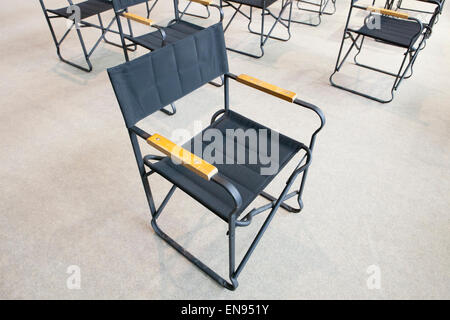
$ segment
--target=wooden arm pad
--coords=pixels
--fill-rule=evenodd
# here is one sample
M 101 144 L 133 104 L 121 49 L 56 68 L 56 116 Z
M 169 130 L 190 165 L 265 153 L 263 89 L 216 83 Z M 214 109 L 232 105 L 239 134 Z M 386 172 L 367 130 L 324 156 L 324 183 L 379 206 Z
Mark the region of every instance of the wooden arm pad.
M 188 1 L 194 2 L 207 6 L 211 4 L 212 2 L 212 0 L 190 0 Z
M 285 100 L 289 102 L 293 102 L 297 95 L 296 93 L 286 90 L 271 84 L 265 82 L 253 77 L 243 74 L 236 77 L 237 81 L 264 92 Z
M 121 15 L 126 18 L 137 22 L 145 25 L 150 26 L 155 22 L 150 19 L 148 19 L 132 13 L 126 12 L 125 12 Z
M 409 17 L 409 15 L 405 13 L 395 11 L 382 8 L 377 8 L 370 6 L 365 10 L 372 12 L 376 12 L 385 15 L 387 15 L 403 19 L 408 19 Z
M 166 138 L 158 134 L 154 134 L 149 138 L 147 139 L 147 143 L 171 158 L 174 161 L 181 164 L 188 169 L 204 179 L 209 180 L 219 171 L 216 167 L 197 156 L 182 148 Z

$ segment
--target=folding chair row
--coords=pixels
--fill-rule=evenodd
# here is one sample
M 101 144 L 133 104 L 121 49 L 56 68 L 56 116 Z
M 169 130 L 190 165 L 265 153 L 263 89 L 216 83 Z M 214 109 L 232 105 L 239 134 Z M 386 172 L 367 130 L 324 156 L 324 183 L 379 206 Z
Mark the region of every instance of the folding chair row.
M 43 0 L 39 0 L 48 22 L 57 49 L 57 53 L 62 61 L 85 71 L 89 72 L 93 69 L 89 58 L 102 40 L 110 44 L 123 48 L 125 59 L 129 61 L 128 51 L 135 51 L 138 45 L 152 51 L 160 48 L 167 44 L 175 42 L 185 37 L 204 29 L 203 27 L 185 21 L 181 19 L 189 5 L 180 14 L 178 0 L 173 0 L 175 12 L 175 19 L 171 20 L 167 26 L 161 27 L 154 23 L 149 17 L 158 0 L 155 0 L 151 8 L 148 0 L 90 0 L 75 4 L 70 0 L 68 0 L 68 6 L 57 9 L 47 9 L 44 4 Z M 73 28 L 77 32 L 87 65 L 87 68 L 67 60 L 62 57 L 59 47 Z M 81 31 L 80 26 L 97 28 L 101 29 L 102 33 L 100 37 L 91 50 L 87 51 Z M 72 22 L 70 27 L 59 41 L 57 39 L 53 27 L 50 20 L 54 18 L 64 18 Z M 133 35 L 133 30 L 131 20 L 143 24 L 155 29 L 155 31 L 147 33 L 137 36 Z M 142 17 L 136 14 L 129 12 L 129 8 L 145 3 L 146 7 L 147 17 Z M 209 6 L 217 8 L 220 14 L 220 22 L 223 18 L 223 13 L 220 7 L 211 3 L 211 0 L 190 0 L 190 2 L 196 2 L 206 7 L 209 14 Z M 102 19 L 100 14 L 113 9 L 115 15 L 105 28 L 103 25 Z M 119 33 L 121 40 L 121 44 L 116 44 L 111 42 L 106 39 L 106 32 Z M 174 115 L 176 112 L 176 106 L 172 102 L 170 110 L 162 109 L 160 110 L 168 115 Z M 126 18 L 129 30 L 129 34 L 125 33 L 124 28 L 121 21 L 121 17 Z M 85 20 L 93 16 L 97 16 L 99 20 L 99 26 Z M 223 79 L 221 79 L 221 83 L 212 82 L 210 83 L 218 87 L 223 86 Z M 111 30 L 111 26 L 117 21 L 118 31 Z M 126 40 L 132 43 L 127 45 Z M 54 15 L 49 17 L 49 13 Z
M 383 103 L 387 103 L 393 100 L 395 92 L 403 80 L 411 77 L 413 73 L 413 66 L 417 58 L 419 53 L 425 46 L 425 42 L 430 36 L 437 17 L 441 11 L 439 4 L 427 22 L 423 22 L 416 18 L 406 13 L 384 8 L 378 8 L 371 6 L 362 6 L 357 4 L 357 0 L 352 0 L 350 6 L 349 12 L 334 71 L 330 77 L 330 82 L 333 86 L 364 97 Z M 354 63 L 358 66 L 394 77 L 394 82 L 391 88 L 389 98 L 380 98 L 336 83 L 333 78 L 341 69 L 344 63 L 353 49 L 357 49 L 354 58 Z M 403 59 L 397 73 L 358 62 L 356 57 L 360 54 L 366 39 L 371 39 L 382 45 L 394 46 L 403 50 Z M 354 27 L 349 25 L 352 15 L 354 9 L 370 12 L 364 18 L 363 22 Z M 343 48 L 346 40 L 350 40 L 351 44 L 345 54 Z M 387 2 L 386 6 L 389 7 Z
M 291 36 L 290 29 L 293 0 L 280 0 L 281 8 L 279 12 L 275 13 L 270 9 L 277 0 L 220 0 L 220 6 L 213 4 L 211 0 L 189 0 L 184 9 L 180 10 L 179 0 L 173 0 L 175 19 L 171 20 L 166 26 L 160 26 L 148 17 L 158 1 L 154 0 L 153 4 L 150 8 L 148 0 L 89 0 L 75 4 L 71 0 L 67 0 L 68 6 L 58 9 L 46 9 L 43 0 L 39 0 L 46 17 L 57 49 L 57 53 L 61 60 L 85 71 L 92 71 L 92 66 L 90 60 L 91 55 L 102 40 L 106 42 L 123 48 L 125 59 L 129 60 L 128 51 L 135 51 L 137 46 L 141 46 L 149 50 L 155 50 L 203 29 L 201 26 L 183 20 L 183 16 L 188 15 L 207 19 L 210 15 L 210 7 L 218 8 L 220 15 L 220 21 L 224 20 L 222 8 L 229 7 L 234 11 L 224 30 L 227 30 L 238 13 L 249 20 L 248 27 L 249 32 L 259 36 L 260 53 L 253 53 L 228 47 L 228 50 L 256 58 L 264 56 L 264 46 L 269 38 L 281 41 L 288 41 Z M 88 67 L 86 68 L 63 58 L 60 51 L 60 46 L 62 42 L 74 27 L 78 35 L 85 59 Z M 103 32 L 91 50 L 87 51 L 79 26 L 99 28 Z M 71 26 L 59 41 L 49 20 L 56 17 L 71 20 Z M 319 0 L 318 7 L 319 24 L 321 14 L 332 14 L 335 10 L 335 0 Z M 130 19 L 155 29 L 154 31 L 138 36 L 133 35 Z M 147 9 L 147 17 L 142 17 L 134 13 L 128 12 L 130 8 L 145 2 Z M 204 16 L 187 12 L 193 2 L 206 8 L 207 14 Z M 116 16 L 104 27 L 100 14 L 113 8 Z M 261 24 L 258 30 L 252 30 L 253 11 L 261 11 Z M 107 31 L 121 35 L 121 45 L 110 42 L 106 38 Z M 287 37 L 279 37 L 272 35 L 277 25 L 285 28 L 287 32 Z M 266 16 L 275 19 L 268 32 L 265 31 L 266 21 Z M 120 17 L 127 18 L 129 34 L 124 32 Z M 86 19 L 94 15 L 98 16 L 99 25 L 88 22 Z M 297 0 L 297 7 L 302 10 L 317 12 L 313 10 L 300 8 L 299 3 L 302 1 L 310 5 L 315 3 L 306 0 Z M 334 11 L 330 13 L 325 10 L 330 1 L 334 7 Z M 116 20 L 118 25 L 118 31 L 110 29 Z M 221 83 L 211 82 L 211 84 L 218 86 L 223 85 L 223 78 Z M 164 110 L 167 114 L 173 114 L 175 109 L 171 112 Z M 248 13 L 244 12 L 245 7 L 249 9 Z M 49 12 L 55 16 L 48 16 Z M 127 45 L 126 41 L 132 43 Z
M 237 289 L 239 276 L 275 214 L 280 207 L 291 212 L 300 212 L 303 208 L 302 197 L 317 135 L 325 123 L 325 117 L 318 107 L 296 98 L 296 94 L 243 74 L 238 76 L 229 73 L 226 49 L 222 25 L 218 23 L 131 61 L 107 70 L 127 127 L 151 214 L 151 224 L 157 235 L 223 287 L 232 290 Z M 181 190 L 213 213 L 228 225 L 228 256 L 229 282 L 181 246 L 160 228 L 156 222 L 177 188 Z M 137 126 L 138 122 L 165 106 L 183 97 L 219 76 L 224 76 L 224 106 L 212 115 L 211 124 L 181 147 L 160 134 L 147 132 Z M 229 105 L 230 95 L 229 80 L 243 84 L 312 111 L 318 116 L 320 123 L 317 129 L 313 132 L 308 146 L 273 130 L 231 110 Z M 270 212 L 238 266 L 235 258 L 235 236 L 237 228 L 248 226 L 255 216 L 266 211 Z M 273 196 L 263 191 L 288 163 L 295 159 L 297 163 L 278 197 Z M 156 208 L 149 180 L 156 173 L 172 184 L 167 194 Z M 160 152 L 143 156 L 138 139 L 142 139 Z M 249 206 L 259 195 L 269 200 L 266 205 L 249 210 Z M 286 200 L 296 197 L 298 206 L 290 206 Z M 273 160 L 270 166 L 265 156 L 270 155 Z M 240 132 L 253 138 L 241 137 Z M 298 187 L 293 186 L 300 177 Z M 253 162 L 248 160 L 257 155 Z M 160 182 L 156 188 L 161 189 Z

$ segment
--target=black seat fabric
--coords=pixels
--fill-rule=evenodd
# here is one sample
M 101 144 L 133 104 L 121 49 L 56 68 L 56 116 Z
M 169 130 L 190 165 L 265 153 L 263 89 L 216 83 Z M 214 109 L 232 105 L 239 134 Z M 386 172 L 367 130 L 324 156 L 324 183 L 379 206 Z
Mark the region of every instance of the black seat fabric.
M 243 202 L 241 208 L 237 213 L 238 217 L 244 210 L 273 179 L 276 175 L 300 149 L 302 144 L 286 136 L 279 134 L 278 148 L 278 158 L 274 155 L 276 149 L 272 150 L 270 141 L 273 134 L 268 128 L 230 110 L 213 123 L 201 133 L 183 145 L 183 147 L 208 161 L 212 162 L 208 157 L 211 151 L 206 151 L 211 141 L 202 141 L 201 136 L 209 129 L 218 129 L 222 134 L 222 150 L 218 147 L 213 155 L 214 159 L 221 161 L 221 164 L 212 163 L 218 168 L 219 174 L 226 177 L 240 192 Z M 224 220 L 228 221 L 234 207 L 233 200 L 224 189 L 212 181 L 205 180 L 181 165 L 174 164 L 170 158 L 166 158 L 150 166 L 151 168 L 197 200 Z M 267 152 L 262 152 L 273 158 L 276 163 L 276 169 L 268 174 L 261 174 L 261 169 L 269 166 L 267 159 L 262 161 L 259 155 L 255 164 L 249 164 L 249 152 L 254 149 L 254 145 L 249 143 L 250 139 L 246 139 L 243 146 L 236 137 L 227 134 L 226 129 L 240 129 L 244 130 L 251 129 L 259 130 L 266 129 L 268 138 L 261 140 L 257 134 L 258 144 L 265 142 Z M 230 157 L 230 152 L 225 156 L 227 143 L 230 139 L 234 140 L 233 146 L 234 150 L 234 159 Z M 243 164 L 237 163 L 238 151 L 238 146 L 242 147 L 245 152 L 245 160 Z M 195 143 L 202 146 L 201 148 L 195 148 Z
M 430 3 L 430 1 L 428 0 L 418 0 L 418 1 Z M 437 2 L 441 4 L 444 0 L 437 0 Z
M 81 3 L 73 3 L 80 8 L 80 18 L 81 20 L 98 14 L 104 12 L 113 8 L 111 3 L 109 3 L 106 1 L 89 0 Z M 74 12 L 68 10 L 69 6 L 63 8 L 57 9 L 48 9 L 48 11 L 62 17 L 68 18 L 74 14 Z
M 212 80 L 228 72 L 228 64 L 222 26 L 220 23 L 211 26 L 176 42 L 163 47 L 124 64 L 108 69 L 108 73 L 128 129 L 142 119 L 195 90 Z
M 415 42 L 419 36 L 420 26 L 417 22 L 400 19 L 395 18 L 386 16 L 381 16 L 380 24 L 380 28 L 376 28 L 370 29 L 365 25 L 361 28 L 357 30 L 351 28 L 350 30 L 355 32 L 369 37 L 387 42 L 395 45 L 407 48 L 411 45 L 410 44 Z
M 132 6 L 140 4 L 145 2 L 147 0 L 106 0 L 112 2 L 116 11 L 128 8 Z
M 178 21 L 164 28 L 166 35 L 165 44 L 173 43 L 197 32 L 204 29 L 204 28 L 185 21 Z M 142 46 L 151 50 L 155 50 L 162 47 L 162 37 L 160 31 L 155 31 L 141 36 L 133 37 L 125 36 L 125 38 L 137 43 Z
M 259 8 L 263 8 L 264 1 L 262 0 L 223 0 L 226 2 L 232 2 L 245 5 Z M 267 8 L 272 4 L 276 2 L 278 0 L 265 0 L 266 8 Z

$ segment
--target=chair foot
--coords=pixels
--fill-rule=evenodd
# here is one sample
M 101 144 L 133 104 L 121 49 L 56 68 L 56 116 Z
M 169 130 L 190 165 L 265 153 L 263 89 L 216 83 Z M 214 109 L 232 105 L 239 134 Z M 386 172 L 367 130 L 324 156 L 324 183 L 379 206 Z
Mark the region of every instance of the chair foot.
M 190 253 L 190 252 L 185 249 L 161 230 L 157 224 L 156 219 L 152 218 L 151 223 L 152 227 L 156 234 L 167 243 L 176 250 L 182 255 L 196 266 L 207 275 L 217 282 L 218 284 L 227 289 L 233 291 L 238 287 L 238 282 L 236 277 L 230 277 L 231 283 L 227 281 L 211 269 L 201 261 Z
M 243 51 L 227 47 L 226 49 L 233 52 L 248 56 L 254 58 L 258 59 L 264 56 L 264 51 L 263 46 L 260 46 L 261 54 L 259 55 L 257 55 Z
M 289 33 L 287 38 L 282 38 L 274 36 L 271 36 L 267 34 L 263 34 L 264 37 L 268 37 L 268 38 L 280 41 L 284 41 L 285 42 L 289 40 L 290 40 L 291 36 L 290 32 L 288 30 L 288 34 Z M 261 36 L 261 34 L 262 33 L 251 30 L 250 25 L 248 28 L 250 33 Z M 282 19 L 284 21 L 288 21 L 286 18 L 286 20 Z
M 336 74 L 336 70 L 330 77 L 329 79 L 330 83 L 332 86 L 346 91 L 372 100 L 383 104 L 391 102 L 394 98 L 394 93 L 395 89 L 393 87 L 391 90 L 391 98 L 386 100 L 375 97 L 358 91 L 339 85 L 334 82 L 332 78 Z
M 221 83 L 213 82 L 215 81 L 211 81 L 208 83 L 216 87 L 222 87 L 224 84 L 224 77 L 222 76 L 219 78 L 221 79 Z
M 58 47 L 57 52 L 57 54 L 60 60 L 61 61 L 69 65 L 79 69 L 86 72 L 90 73 L 93 69 L 92 65 L 89 58 L 85 57 L 85 60 L 88 67 L 87 68 L 85 67 L 70 61 L 62 57 L 62 56 Z
M 170 104 L 170 105 L 172 109 L 172 111 L 169 111 L 165 109 L 164 108 L 160 109 L 160 111 L 170 116 L 174 115 L 176 112 L 176 108 L 174 103 Z
M 312 23 L 304 21 L 296 20 L 291 19 L 290 22 L 293 23 L 306 25 L 316 27 L 320 25 L 321 23 L 321 18 L 319 15 L 319 21 L 316 23 Z M 283 18 L 280 20 L 288 22 L 289 20 L 285 18 Z
M 394 73 L 389 71 L 384 70 L 377 68 L 361 63 L 357 61 L 357 55 L 356 57 L 355 55 L 354 60 L 355 65 L 374 71 L 388 75 L 393 77 L 397 77 L 397 74 Z M 412 67 L 411 69 L 411 73 L 408 75 L 403 77 L 403 79 L 409 79 L 412 75 Z

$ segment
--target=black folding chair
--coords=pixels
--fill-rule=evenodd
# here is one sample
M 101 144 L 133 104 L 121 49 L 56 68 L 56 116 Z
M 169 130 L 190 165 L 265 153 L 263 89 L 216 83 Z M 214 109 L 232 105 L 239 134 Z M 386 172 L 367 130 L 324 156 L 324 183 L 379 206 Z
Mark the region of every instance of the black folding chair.
M 434 10 L 428 9 L 420 9 L 408 6 L 403 6 L 403 0 L 397 0 L 396 4 L 394 0 L 387 0 L 386 2 L 386 6 L 385 6 L 387 9 L 396 10 L 408 11 L 418 13 L 430 15 L 434 15 L 436 10 L 436 7 L 439 7 L 439 15 L 436 16 L 434 23 L 435 24 L 438 22 L 439 16 L 442 12 L 445 1 L 446 0 L 415 0 L 418 2 L 429 4 L 432 6 L 434 6 Z
M 296 98 L 296 94 L 245 75 L 238 76 L 228 73 L 228 64 L 222 25 L 216 24 L 164 47 L 107 71 L 121 109 L 129 134 L 151 214 L 151 224 L 157 235 L 226 289 L 234 290 L 238 285 L 237 279 L 276 212 L 281 207 L 292 212 L 299 212 L 303 207 L 302 196 L 316 136 L 326 121 L 319 108 Z M 182 247 L 159 228 L 157 221 L 177 187 L 211 211 L 228 224 L 229 262 L 229 281 L 227 281 Z M 211 124 L 199 134 L 180 147 L 158 133 L 150 134 L 136 126 L 137 122 L 165 106 L 197 89 L 220 75 L 225 75 L 224 94 L 224 108 L 217 111 L 212 117 Z M 301 143 L 266 127 L 231 110 L 229 106 L 229 83 L 231 79 L 315 112 L 320 118 L 320 127 L 313 133 L 308 147 Z M 268 210 L 269 214 L 239 265 L 235 265 L 235 231 L 237 227 L 249 226 L 255 216 Z M 272 180 L 300 151 L 298 164 L 286 182 L 280 195 L 275 197 L 263 191 Z M 153 198 L 149 180 L 155 172 L 170 182 L 172 186 L 157 209 Z M 152 154 L 142 157 L 138 137 L 143 139 L 164 155 Z M 270 201 L 265 205 L 242 214 L 259 194 Z M 268 162 L 262 157 L 248 161 L 253 156 L 255 152 L 274 156 L 274 165 L 266 172 Z M 266 132 L 253 138 L 239 136 L 238 131 L 249 135 L 253 132 Z M 289 206 L 285 201 L 296 196 L 298 207 Z M 298 188 L 291 189 L 300 174 L 301 180 Z
M 264 46 L 269 38 L 281 41 L 287 41 L 291 38 L 290 28 L 292 9 L 292 0 L 281 0 L 281 9 L 277 17 L 269 8 L 273 4 L 278 0 L 220 0 L 220 6 L 233 8 L 234 12 L 224 29 L 225 33 L 238 13 L 240 14 L 249 20 L 247 27 L 250 33 L 258 35 L 260 38 L 259 44 L 260 48 L 260 54 L 255 54 L 227 47 L 228 50 L 255 58 L 261 58 L 264 54 Z M 260 31 L 254 31 L 251 29 L 253 10 L 261 10 L 261 27 Z M 277 25 L 278 24 L 286 28 L 288 34 L 288 38 L 282 38 L 271 35 Z M 266 34 L 264 30 L 266 16 L 270 16 L 276 20 Z M 249 15 L 242 11 L 243 6 L 249 7 Z M 283 18 L 283 14 L 288 10 L 288 18 Z
M 336 0 L 317 0 L 313 1 L 305 0 L 297 0 L 297 8 L 299 11 L 303 11 L 318 15 L 317 16 L 317 22 L 312 22 L 301 20 L 297 20 L 292 18 L 291 21 L 293 23 L 306 24 L 304 25 L 316 26 L 320 25 L 323 15 L 333 15 L 336 11 Z M 332 4 L 333 8 L 331 11 L 327 11 L 327 8 L 330 3 Z
M 44 3 L 44 0 L 39 0 L 47 22 L 54 42 L 57 50 L 57 54 L 61 61 L 75 67 L 87 72 L 92 71 L 92 65 L 90 61 L 91 56 L 102 40 L 109 44 L 120 47 L 122 46 L 106 39 L 106 33 L 110 32 L 118 34 L 120 32 L 110 29 L 116 20 L 114 16 L 109 23 L 104 24 L 102 19 L 101 14 L 113 8 L 110 0 L 89 0 L 75 4 L 70 0 L 65 1 L 67 6 L 57 9 L 47 9 Z M 73 29 L 75 29 L 81 45 L 87 67 L 77 64 L 62 57 L 61 50 L 61 45 L 66 38 Z M 89 51 L 86 46 L 80 29 L 87 27 L 95 28 L 101 30 L 101 35 L 92 47 Z M 61 38 L 57 37 L 51 21 L 56 18 L 61 18 L 71 20 L 71 24 Z M 89 17 L 97 16 L 98 20 L 98 24 L 86 21 Z M 131 33 L 131 27 L 129 24 L 130 31 Z
M 330 84 L 336 87 L 367 98 L 383 103 L 387 103 L 393 100 L 395 92 L 398 88 L 403 79 L 411 78 L 412 74 L 412 67 L 417 58 L 418 54 L 423 48 L 426 40 L 430 36 L 431 29 L 428 25 L 424 25 L 421 21 L 404 13 L 383 8 L 368 7 L 357 5 L 355 0 L 352 0 L 337 60 L 334 71 L 330 77 Z M 391 91 L 391 97 L 388 99 L 381 99 L 359 91 L 337 84 L 333 81 L 333 77 L 341 68 L 350 53 L 355 47 L 357 51 L 354 59 L 354 63 L 359 66 L 391 76 L 395 78 Z M 364 43 L 365 38 L 369 38 L 373 39 L 379 43 L 401 48 L 405 50 L 403 60 L 397 73 L 384 70 L 358 62 L 357 57 L 360 53 Z M 352 12 L 354 8 L 369 11 L 369 15 L 365 17 L 363 26 L 358 28 L 349 27 Z M 348 39 L 352 42 L 345 54 L 343 54 L 344 41 Z M 429 25 L 433 25 L 436 14 L 431 19 Z M 377 27 L 377 20 L 379 24 Z

